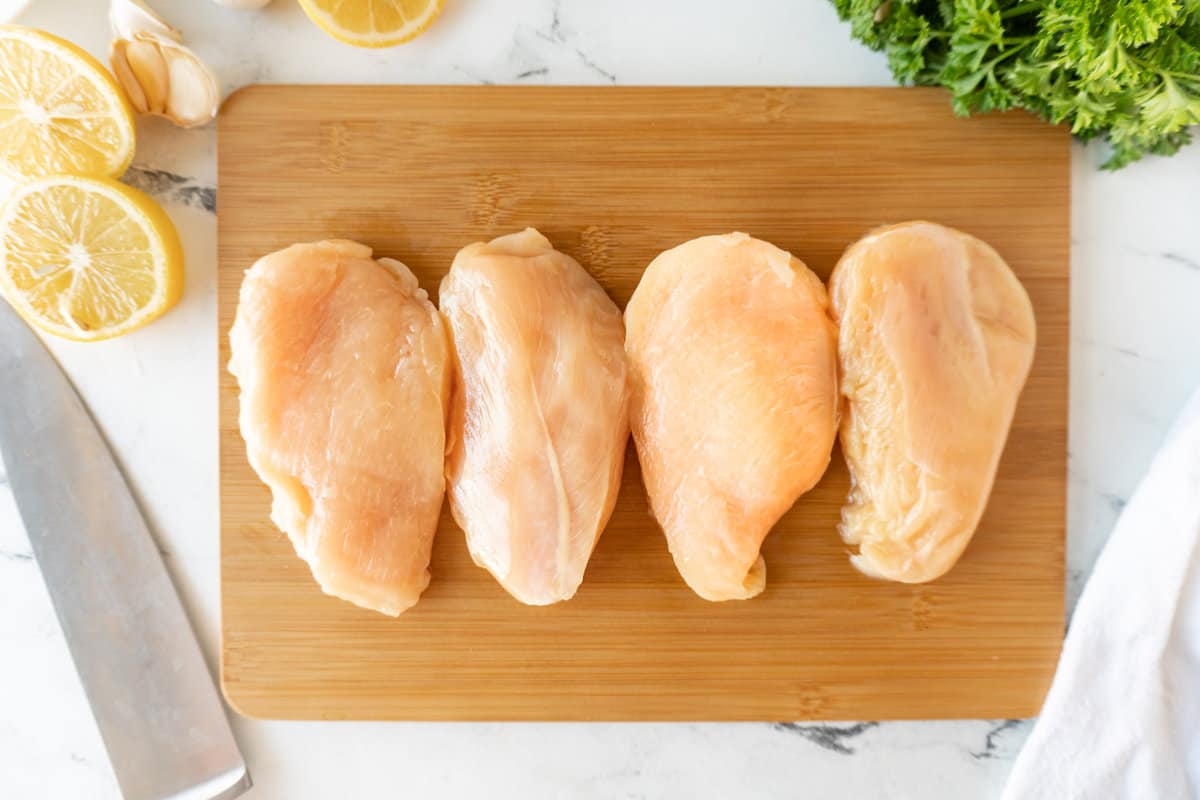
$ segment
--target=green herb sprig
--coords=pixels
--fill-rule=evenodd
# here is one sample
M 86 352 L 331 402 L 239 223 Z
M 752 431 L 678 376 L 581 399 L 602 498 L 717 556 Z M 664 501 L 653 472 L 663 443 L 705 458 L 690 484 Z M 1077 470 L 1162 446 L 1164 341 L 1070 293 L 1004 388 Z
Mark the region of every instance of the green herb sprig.
M 894 75 L 903 83 L 944 86 L 951 92 L 954 110 L 961 115 L 1022 107 L 1056 124 L 1066 122 L 1081 139 L 1104 137 L 1112 147 L 1104 168 L 1118 169 L 1148 154 L 1171 155 L 1192 139 L 1189 127 L 1200 123 L 1200 0 L 833 0 L 840 16 L 851 23 L 853 35 L 873 49 L 885 52 Z

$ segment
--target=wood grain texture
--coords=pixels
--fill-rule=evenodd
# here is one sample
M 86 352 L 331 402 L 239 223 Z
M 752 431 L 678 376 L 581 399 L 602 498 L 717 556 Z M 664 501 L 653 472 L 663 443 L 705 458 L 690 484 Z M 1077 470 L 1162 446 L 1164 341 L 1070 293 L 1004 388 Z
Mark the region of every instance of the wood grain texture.
M 1019 113 L 956 120 L 941 91 L 909 89 L 396 87 L 257 87 L 236 92 L 222 111 L 219 132 L 219 246 L 222 682 L 228 700 L 245 715 L 268 718 L 457 720 L 751 720 L 1015 717 L 1035 713 L 1049 684 L 1062 636 L 1068 368 L 1069 136 Z M 224 368 L 242 272 L 259 256 L 294 242 L 333 237 L 358 239 L 410 265 L 433 296 L 458 247 L 533 224 L 590 270 L 620 305 L 626 303 L 645 265 L 661 250 L 698 235 L 742 230 L 790 250 L 825 278 L 846 245 L 877 225 L 921 217 L 964 229 L 990 242 L 1011 264 L 1031 294 L 1038 320 L 1039 346 L 987 513 L 963 559 L 949 575 L 929 585 L 909 586 L 872 581 L 853 571 L 835 529 L 849 477 L 839 454 L 825 477 L 780 523 L 766 542 L 767 590 L 755 600 L 712 605 L 697 598 L 681 581 L 647 507 L 631 446 L 619 503 L 575 600 L 544 608 L 522 607 L 471 561 L 461 533 L 445 511 L 432 557 L 432 584 L 416 608 L 393 620 L 324 595 L 268 517 L 270 496 L 247 465 L 237 426 L 237 387 Z

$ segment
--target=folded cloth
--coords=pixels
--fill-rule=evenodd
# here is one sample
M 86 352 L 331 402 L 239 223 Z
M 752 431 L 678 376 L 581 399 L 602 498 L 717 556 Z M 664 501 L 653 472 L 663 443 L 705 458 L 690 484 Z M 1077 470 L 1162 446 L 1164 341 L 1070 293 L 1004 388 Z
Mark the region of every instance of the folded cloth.
M 1003 796 L 1007 800 L 1100 800 L 1186 800 L 1200 797 L 1200 391 L 1193 398 L 1120 517 L 1078 603 L 1044 709 L 1016 762 Z

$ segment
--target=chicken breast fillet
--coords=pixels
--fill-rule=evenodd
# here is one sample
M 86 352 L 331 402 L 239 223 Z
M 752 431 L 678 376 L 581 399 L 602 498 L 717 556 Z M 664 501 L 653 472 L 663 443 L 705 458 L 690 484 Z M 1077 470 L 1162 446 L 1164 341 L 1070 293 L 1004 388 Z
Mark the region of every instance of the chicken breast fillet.
M 817 483 L 828 466 L 837 427 L 838 400 L 835 332 L 823 284 L 802 262 L 769 243 L 736 233 L 692 240 L 660 254 L 646 270 L 626 310 L 626 347 L 631 373 L 631 426 L 652 511 L 664 530 L 672 556 L 684 580 L 699 596 L 712 601 L 751 598 L 765 589 L 765 564 L 759 549 L 770 530 L 799 497 Z
M 628 433 L 626 373 L 621 313 L 594 279 L 573 259 L 555 250 L 546 238 L 532 228 L 461 249 L 440 288 L 439 304 L 453 336 L 457 374 L 451 409 L 446 471 L 453 515 L 465 532 L 471 556 L 515 598 L 529 605 L 544 605 L 571 598 L 577 590 L 594 547 L 611 514 L 619 488 Z
M 449 347 L 442 322 L 414 275 L 399 261 L 373 260 L 371 248 L 345 240 L 294 245 L 260 259 L 246 274 L 231 335 L 231 370 L 241 386 L 240 426 L 250 464 L 273 492 L 272 520 L 289 538 L 325 592 L 386 614 L 397 615 L 415 604 L 428 583 L 431 549 L 444 493 L 443 460 L 450 375 Z
M 848 248 L 829 279 L 832 304 L 840 327 L 839 349 L 845 410 L 839 438 L 854 481 L 847 505 L 842 512 L 841 534 L 847 543 L 858 548 L 852 564 L 867 575 L 909 583 L 930 581 L 950 570 L 970 541 L 986 506 L 1017 403 L 1034 357 L 1036 330 L 1031 301 L 1011 269 L 991 247 L 968 234 L 928 222 L 912 222 L 879 229 Z

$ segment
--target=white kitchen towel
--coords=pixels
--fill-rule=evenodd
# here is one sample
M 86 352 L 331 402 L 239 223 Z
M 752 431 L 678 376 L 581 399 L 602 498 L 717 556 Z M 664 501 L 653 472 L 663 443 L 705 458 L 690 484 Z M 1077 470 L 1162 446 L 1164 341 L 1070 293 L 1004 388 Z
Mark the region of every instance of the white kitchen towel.
M 1200 392 L 1196 393 L 1120 517 L 1078 603 L 1044 709 L 1016 762 L 1003 796 L 1007 800 L 1192 800 L 1200 797 Z

